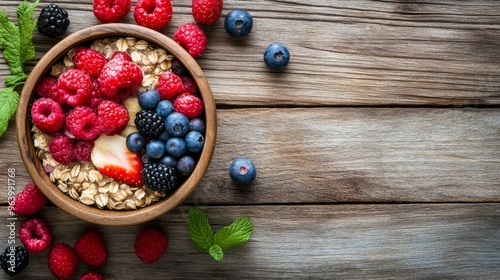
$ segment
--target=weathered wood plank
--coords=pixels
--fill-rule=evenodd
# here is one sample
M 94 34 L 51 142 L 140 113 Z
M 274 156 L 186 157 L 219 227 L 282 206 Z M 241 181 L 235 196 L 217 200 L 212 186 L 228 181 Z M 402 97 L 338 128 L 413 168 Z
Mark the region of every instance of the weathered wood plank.
M 109 252 L 109 260 L 102 270 L 107 279 L 143 279 L 144 275 L 153 276 L 157 279 L 273 279 L 281 278 L 300 279 L 395 279 L 496 279 L 500 272 L 500 204 L 407 204 L 403 205 L 341 205 L 218 207 L 203 207 L 215 230 L 243 215 L 249 216 L 254 225 L 254 232 L 249 242 L 242 247 L 228 251 L 223 262 L 217 263 L 208 256 L 195 250 L 190 241 L 187 224 L 187 206 L 179 207 L 154 222 L 163 229 L 170 238 L 169 248 L 165 256 L 157 263 L 145 266 L 135 256 L 133 246 L 136 234 L 141 226 L 113 228 L 109 227 L 99 227 L 106 240 Z M 79 221 L 58 209 L 46 207 L 41 214 L 49 223 L 54 233 L 54 242 L 65 242 L 72 245 L 90 224 Z M 46 263 L 47 252 L 32 256 L 29 268 L 21 274 L 24 279 L 50 279 Z M 78 268 L 77 277 L 91 269 L 81 262 Z M 2 230 L 0 234 L 0 245 L 6 246 L 7 232 Z M 0 218 L 6 222 L 6 207 L 0 207 Z M 16 225 L 20 226 L 21 218 Z

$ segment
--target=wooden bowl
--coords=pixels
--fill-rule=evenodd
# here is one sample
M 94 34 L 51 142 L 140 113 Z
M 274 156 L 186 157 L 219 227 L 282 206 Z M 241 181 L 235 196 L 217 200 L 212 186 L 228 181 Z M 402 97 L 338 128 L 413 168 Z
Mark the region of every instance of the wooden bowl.
M 205 173 L 212 158 L 216 139 L 216 111 L 215 104 L 210 87 L 203 72 L 195 60 L 179 45 L 173 40 L 158 32 L 140 26 L 127 24 L 102 24 L 81 30 L 68 36 L 53 47 L 42 57 L 31 72 L 21 93 L 16 118 L 17 139 L 22 159 L 30 176 L 39 188 L 52 203 L 67 212 L 83 220 L 98 224 L 116 226 L 139 224 L 155 218 L 168 212 L 185 200 L 197 186 Z M 69 50 L 79 45 L 88 44 L 98 39 L 118 36 L 142 39 L 164 49 L 170 54 L 174 55 L 190 74 L 196 83 L 205 108 L 205 119 L 206 123 L 205 144 L 194 171 L 175 192 L 146 207 L 135 210 L 109 210 L 85 205 L 59 190 L 57 186 L 51 182 L 40 161 L 36 156 L 31 129 L 32 125 L 28 116 L 35 93 L 35 88 L 42 78 L 50 72 L 53 65 L 62 60 Z

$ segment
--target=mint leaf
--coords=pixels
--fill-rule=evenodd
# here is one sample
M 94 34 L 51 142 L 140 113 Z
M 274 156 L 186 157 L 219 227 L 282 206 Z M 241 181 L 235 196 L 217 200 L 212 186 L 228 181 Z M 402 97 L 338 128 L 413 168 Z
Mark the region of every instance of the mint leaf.
M 207 252 L 214 243 L 214 239 L 213 232 L 210 225 L 205 213 L 201 209 L 194 207 L 189 209 L 188 222 L 189 228 L 189 232 L 195 248 L 203 252 Z
M 26 74 L 22 73 L 22 74 L 8 76 L 5 82 L 6 86 L 9 87 L 14 87 L 25 82 L 28 76 Z
M 22 67 L 26 61 L 36 58 L 35 48 L 33 44 L 32 39 L 33 30 L 35 29 L 37 21 L 32 19 L 33 12 L 35 8 L 39 1 L 37 0 L 31 4 L 27 1 L 23 1 L 18 7 L 17 12 L 18 23 L 20 40 L 20 48 L 19 50 L 21 62 Z
M 224 227 L 214 234 L 215 243 L 220 246 L 223 251 L 225 251 L 233 247 L 241 245 L 248 241 L 253 230 L 253 225 L 250 221 L 248 217 L 240 217 L 230 225 Z
M 17 108 L 19 97 L 18 93 L 12 88 L 8 88 L 0 90 L 0 135 L 2 135 L 7 129 L 10 118 L 13 116 Z
M 216 244 L 214 244 L 209 248 L 209 252 L 212 257 L 217 261 L 222 261 L 224 255 L 223 252 L 222 248 Z
M 20 56 L 20 46 L 21 42 L 20 39 L 19 30 L 8 18 L 7 14 L 0 10 L 0 45 L 3 49 L 4 58 L 7 62 L 9 66 L 10 72 L 14 75 L 18 75 L 24 73 Z

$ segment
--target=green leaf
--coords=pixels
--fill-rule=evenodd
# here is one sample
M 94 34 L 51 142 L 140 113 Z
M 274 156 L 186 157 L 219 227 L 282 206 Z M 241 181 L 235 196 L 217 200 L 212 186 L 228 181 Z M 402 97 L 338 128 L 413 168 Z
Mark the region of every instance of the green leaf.
M 20 58 L 20 41 L 19 30 L 8 18 L 7 14 L 0 10 L 0 44 L 3 49 L 4 58 L 7 62 L 9 66 L 10 72 L 14 75 L 18 75 L 23 73 L 22 62 Z
M 222 248 L 216 244 L 214 244 L 209 248 L 209 252 L 212 257 L 217 261 L 222 261 L 224 254 Z
M 25 82 L 28 76 L 26 74 L 22 73 L 22 74 L 8 76 L 5 82 L 6 86 L 9 87 L 14 87 Z
M 12 88 L 8 88 L 0 90 L 0 136 L 2 136 L 7 129 L 10 118 L 14 115 L 15 111 L 16 111 L 19 100 L 19 96 L 17 92 Z
M 32 20 L 33 12 L 39 1 L 37 0 L 31 4 L 27 1 L 23 1 L 18 7 L 17 12 L 18 23 L 20 39 L 20 56 L 22 66 L 27 61 L 35 58 L 35 48 L 32 41 L 33 30 L 35 29 L 36 25 L 36 20 Z
M 230 225 L 224 227 L 214 234 L 215 243 L 220 246 L 223 251 L 225 251 L 233 247 L 241 245 L 248 241 L 253 230 L 253 225 L 250 221 L 248 217 L 240 217 Z
M 201 209 L 194 207 L 190 208 L 188 217 L 189 231 L 194 247 L 203 252 L 208 251 L 213 244 L 214 246 L 214 239 L 213 232 L 210 225 L 205 213 Z

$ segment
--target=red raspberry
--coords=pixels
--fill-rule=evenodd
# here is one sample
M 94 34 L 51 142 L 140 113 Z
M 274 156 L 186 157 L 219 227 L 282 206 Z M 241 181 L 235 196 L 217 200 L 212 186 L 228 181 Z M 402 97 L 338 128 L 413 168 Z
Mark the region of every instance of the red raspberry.
M 102 95 L 110 99 L 124 99 L 130 95 L 142 83 L 143 77 L 143 71 L 138 65 L 130 61 L 114 59 L 109 61 L 105 66 L 99 77 L 99 81 Z
M 120 22 L 127 14 L 131 8 L 131 0 L 94 0 L 93 5 L 93 12 L 95 16 L 100 22 L 105 23 Z
M 159 31 L 167 26 L 171 20 L 172 16 L 172 4 L 170 0 L 138 0 L 134 10 L 134 18 L 138 25 L 144 26 L 154 30 Z
M 39 129 L 44 132 L 49 133 L 54 133 L 60 130 L 64 126 L 65 120 L 65 115 L 63 110 L 60 105 L 56 102 L 49 98 L 40 98 L 35 101 L 31 109 L 31 116 L 33 124 Z
M 98 106 L 97 111 L 97 115 L 98 125 L 102 132 L 109 136 L 117 134 L 124 130 L 128 123 L 130 117 L 127 110 L 124 105 L 118 103 L 113 101 L 107 100 L 103 100 Z
M 71 163 L 75 159 L 73 147 L 73 140 L 64 134 L 60 134 L 51 138 L 49 142 L 49 150 L 53 158 L 58 162 L 65 165 Z
M 105 279 L 103 275 L 96 272 L 90 272 L 83 274 L 80 278 L 80 280 L 103 280 Z
M 53 245 L 48 254 L 48 267 L 53 276 L 58 279 L 67 280 L 71 278 L 75 274 L 78 263 L 78 259 L 74 249 L 70 246 L 65 243 L 60 242 Z
M 130 55 L 128 53 L 124 52 L 116 51 L 118 52 L 113 53 L 110 60 L 115 60 L 115 59 L 119 60 L 132 61 L 132 59 Z
M 91 108 L 86 106 L 78 106 L 73 109 L 66 117 L 66 127 L 68 130 L 75 138 L 85 140 L 91 140 L 95 138 L 101 134 L 101 131 L 98 126 L 97 116 Z
M 136 254 L 142 262 L 147 264 L 156 262 L 163 256 L 167 249 L 168 245 L 168 238 L 157 228 L 152 226 L 148 226 L 144 228 L 137 234 L 136 239 L 134 246 L 135 252 Z
M 194 80 L 189 76 L 181 76 L 181 79 L 184 86 L 184 92 L 186 92 L 192 94 L 196 94 L 197 92 L 197 86 Z
M 91 77 L 98 77 L 104 66 L 107 62 L 106 58 L 105 58 L 104 54 L 92 49 L 84 47 L 78 47 L 76 50 L 72 60 L 76 67 L 77 68 L 84 71 Z
M 187 23 L 178 27 L 174 34 L 174 40 L 180 45 L 188 51 L 190 55 L 194 58 L 201 56 L 205 50 L 208 41 L 203 31 L 200 27 L 193 23 Z
M 162 72 L 158 78 L 158 83 L 157 81 L 156 89 L 160 95 L 161 100 L 168 100 L 173 98 L 179 94 L 184 92 L 184 86 L 181 78 L 177 75 L 172 72 Z
M 94 146 L 94 142 L 92 141 L 85 141 L 81 140 L 76 142 L 74 145 L 74 155 L 77 160 L 81 161 L 90 162 L 91 160 L 91 153 Z
M 25 185 L 24 189 L 14 197 L 13 212 L 19 215 L 30 215 L 34 214 L 38 212 L 42 209 L 45 204 L 47 200 L 44 195 L 33 182 L 29 182 L 29 183 Z
M 58 79 L 58 96 L 55 101 L 61 104 L 65 103 L 72 106 L 79 106 L 87 103 L 91 95 L 92 87 L 90 76 L 82 70 L 74 68 L 70 68 L 60 75 Z
M 36 93 L 40 96 L 43 97 L 48 96 L 50 92 L 55 91 L 57 91 L 57 79 L 54 78 L 50 76 L 45 76 L 39 84 L 36 89 Z
M 22 223 L 19 229 L 19 238 L 23 243 L 27 251 L 34 253 L 40 253 L 47 249 L 51 244 L 53 236 L 50 228 L 46 222 L 42 218 L 34 217 L 27 220 Z
M 89 102 L 89 106 L 94 109 L 96 109 L 98 105 L 103 99 L 102 97 L 100 85 L 97 79 L 91 79 L 92 83 L 92 89 L 91 96 Z
M 75 244 L 74 248 L 79 259 L 91 266 L 96 267 L 100 267 L 104 265 L 107 261 L 108 253 L 104 240 L 100 232 L 97 229 L 93 228 L 86 231 L 79 239 Z
M 194 19 L 197 23 L 206 25 L 210 25 L 216 22 L 220 17 L 223 7 L 223 0 L 192 0 L 192 14 Z
M 189 119 L 195 118 L 200 116 L 203 111 L 204 106 L 203 101 L 199 98 L 191 94 L 187 93 L 183 93 L 177 97 L 174 101 L 173 106 L 174 104 L 174 110 L 183 114 Z

